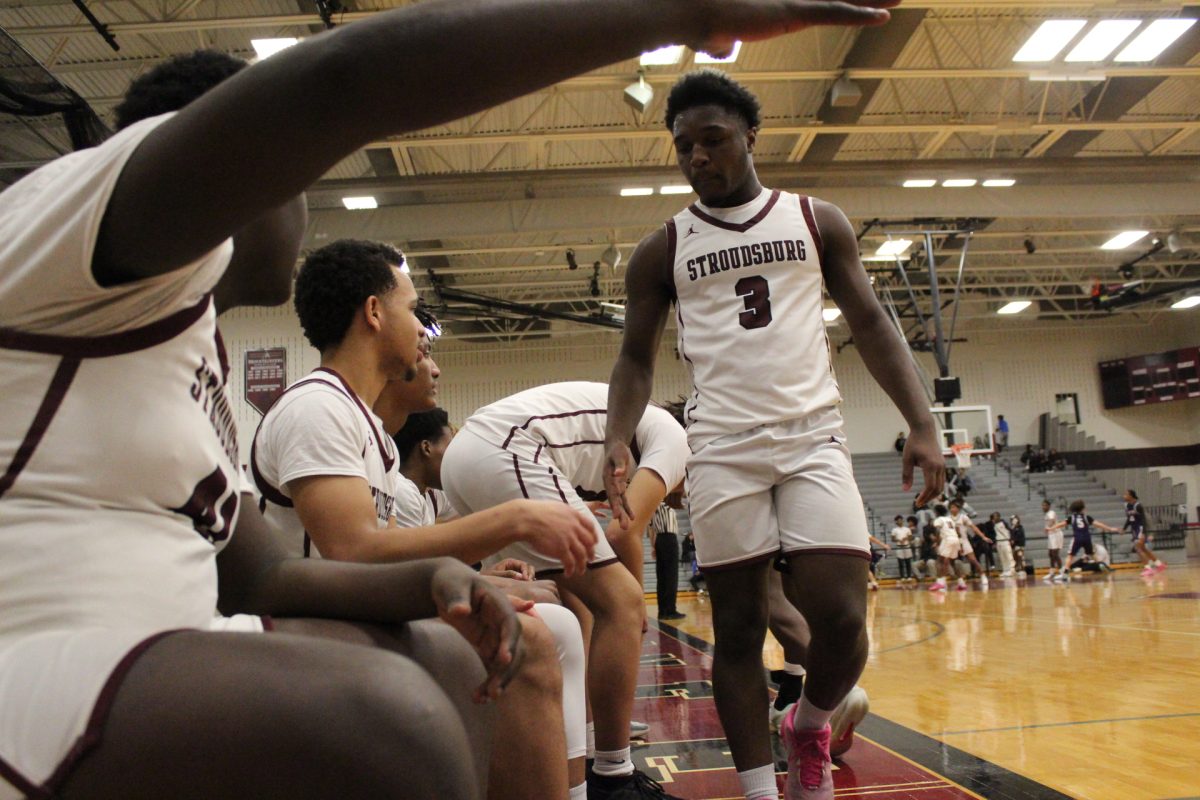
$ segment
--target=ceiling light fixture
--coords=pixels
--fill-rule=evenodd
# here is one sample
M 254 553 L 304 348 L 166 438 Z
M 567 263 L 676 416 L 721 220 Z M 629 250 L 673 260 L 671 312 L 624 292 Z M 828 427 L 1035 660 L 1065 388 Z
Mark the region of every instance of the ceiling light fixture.
M 251 43 L 257 55 L 258 60 L 263 60 L 298 43 L 299 39 L 294 37 L 288 37 L 284 38 L 274 38 L 252 39 Z
M 1172 304 L 1171 309 L 1180 310 L 1188 309 L 1200 306 L 1200 295 L 1191 295 L 1193 296 L 1186 297 Z
M 1142 62 L 1151 61 L 1156 58 L 1196 23 L 1196 19 L 1178 18 L 1156 20 L 1148 26 L 1113 59 L 1117 62 Z
M 640 113 L 645 113 L 653 99 L 654 95 L 653 88 L 646 83 L 644 69 L 639 69 L 637 80 L 626 87 L 623 93 L 623 99 L 627 104 Z
M 668 185 L 660 187 L 659 193 L 663 195 L 673 195 L 688 194 L 693 191 L 691 186 L 686 184 L 679 185 Z
M 654 194 L 654 189 L 650 187 L 629 187 L 620 189 L 620 196 L 625 197 L 649 196 Z
M 739 56 L 742 45 L 742 41 L 735 41 L 731 54 L 724 58 L 718 58 L 700 51 L 695 52 L 694 64 L 705 64 L 734 63 Z
M 1039 27 L 1013 57 L 1013 62 L 1040 62 L 1049 61 L 1056 57 L 1086 24 L 1087 20 L 1048 20 Z
M 678 64 L 682 59 L 685 48 L 681 45 L 670 45 L 643 53 L 640 58 L 640 66 L 668 66 Z
M 1141 20 L 1114 19 L 1099 21 L 1067 55 L 1064 60 L 1068 62 L 1097 62 L 1105 59 L 1141 25 Z
M 908 179 L 903 182 L 904 188 L 929 188 L 937 185 L 937 179 Z
M 984 181 L 982 185 L 989 188 L 1005 188 L 1014 186 L 1016 182 L 1015 179 L 989 179 Z
M 343 197 L 342 200 L 344 207 L 349 210 L 370 210 L 378 208 L 378 204 L 376 198 L 372 196 L 355 196 L 351 197 Z
M 978 183 L 976 179 L 947 179 L 942 182 L 942 186 L 948 188 L 965 188 L 974 186 Z
M 1124 249 L 1139 241 L 1148 235 L 1148 231 L 1126 231 L 1115 236 L 1101 246 L 1102 250 L 1119 250 Z
M 842 312 L 837 308 L 824 308 L 822 311 L 822 316 L 825 323 L 832 323 L 842 316 Z
M 1013 315 L 1021 312 L 1033 305 L 1031 301 L 1023 300 L 1016 301 L 1011 301 L 998 309 L 997 313 L 1003 315 Z
M 905 239 L 895 239 L 884 242 L 876 251 L 876 255 L 882 257 L 898 257 L 907 251 L 912 246 L 912 241 Z

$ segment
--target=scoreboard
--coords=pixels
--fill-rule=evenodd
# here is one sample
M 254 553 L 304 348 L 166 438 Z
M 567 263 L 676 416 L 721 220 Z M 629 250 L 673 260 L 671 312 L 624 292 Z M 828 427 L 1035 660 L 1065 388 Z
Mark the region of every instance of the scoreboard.
M 1184 349 L 1101 362 L 1099 368 L 1104 408 L 1111 409 L 1200 397 L 1200 347 L 1190 347 Z

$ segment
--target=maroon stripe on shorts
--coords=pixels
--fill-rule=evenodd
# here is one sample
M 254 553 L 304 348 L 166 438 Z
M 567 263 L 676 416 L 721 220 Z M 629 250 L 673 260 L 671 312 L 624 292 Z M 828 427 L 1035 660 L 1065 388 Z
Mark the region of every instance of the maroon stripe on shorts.
M 32 457 L 62 403 L 69 388 L 81 364 L 81 360 L 76 357 L 63 357 L 47 389 L 42 401 L 26 434 L 4 474 L 0 478 L 0 499 L 14 485 L 21 472 Z
M 517 480 L 523 496 L 525 499 L 529 499 L 529 495 L 522 477 L 519 462 L 518 456 L 513 453 L 512 458 Z
M 500 447 L 506 450 L 515 434 L 520 430 L 524 430 L 534 422 L 539 420 L 558 419 L 568 418 L 588 414 L 607 414 L 607 408 L 603 409 L 588 409 L 545 415 L 530 416 L 527 420 L 519 426 L 512 426 L 508 436 Z
M 554 567 L 541 570 L 535 571 L 535 579 L 540 580 L 554 576 L 563 574 L 566 570 L 562 567 Z M 590 570 L 605 567 L 615 563 L 619 563 L 619 558 L 614 557 L 600 561 L 592 562 L 586 566 Z
M 788 558 L 799 555 L 835 555 L 852 556 L 864 559 L 870 562 L 871 556 L 868 551 L 845 547 L 814 547 L 812 548 L 804 548 L 785 551 L 783 555 Z
M 722 572 L 740 568 L 744 568 L 770 561 L 779 556 L 779 550 L 772 550 L 772 551 L 717 565 L 699 565 L 702 572 Z
M 103 733 L 103 728 L 122 683 L 139 657 L 155 644 L 166 637 L 180 632 L 180 628 L 157 633 L 143 640 L 133 647 L 121 660 L 114 669 L 105 683 L 95 704 L 84 732 L 42 787 L 48 792 L 47 797 L 53 796 L 74 767 L 88 752 L 100 743 Z
M 560 496 L 563 503 L 568 503 L 568 499 L 561 486 L 557 475 L 551 468 L 550 472 L 554 485 Z

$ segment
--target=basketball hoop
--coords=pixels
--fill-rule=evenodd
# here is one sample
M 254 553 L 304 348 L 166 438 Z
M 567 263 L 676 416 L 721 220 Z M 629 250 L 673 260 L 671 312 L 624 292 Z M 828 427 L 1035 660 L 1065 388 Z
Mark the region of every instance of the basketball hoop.
M 972 443 L 964 443 L 952 444 L 950 448 L 956 460 L 957 467 L 961 469 L 969 469 L 971 466 L 971 457 Z

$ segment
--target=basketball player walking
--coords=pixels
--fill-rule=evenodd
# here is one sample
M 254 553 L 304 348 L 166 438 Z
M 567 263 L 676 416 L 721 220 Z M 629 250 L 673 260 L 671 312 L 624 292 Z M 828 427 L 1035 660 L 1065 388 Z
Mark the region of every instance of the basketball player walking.
M 942 490 L 944 466 L 927 402 L 906 346 L 877 301 L 859 259 L 855 234 L 844 214 L 829 203 L 761 187 L 753 163 L 760 107 L 752 94 L 720 72 L 704 71 L 685 76 L 670 92 L 666 122 L 673 135 L 680 169 L 701 199 L 641 242 L 629 265 L 625 336 L 610 383 L 605 485 L 619 523 L 631 517 L 624 494 L 633 459 L 628 445 L 651 391 L 655 359 L 672 301 L 676 304 L 679 352 L 690 368 L 695 389 L 687 405 L 689 444 L 688 490 L 698 555 L 711 591 L 716 642 L 713 670 L 716 702 L 746 798 L 777 796 L 766 716 L 767 694 L 760 654 L 767 625 L 767 572 L 775 559 L 784 561 L 784 590 L 811 627 L 808 676 L 795 712 L 784 720 L 782 734 L 789 749 L 788 798 L 832 798 L 829 717 L 863 670 L 867 654 L 864 586 L 870 556 L 861 499 L 853 479 L 822 315 L 822 290 L 825 284 L 845 315 L 868 368 L 906 418 L 911 430 L 904 451 L 902 483 L 909 488 L 916 465 L 925 472 L 920 504 Z

